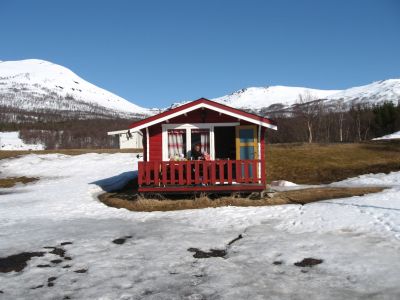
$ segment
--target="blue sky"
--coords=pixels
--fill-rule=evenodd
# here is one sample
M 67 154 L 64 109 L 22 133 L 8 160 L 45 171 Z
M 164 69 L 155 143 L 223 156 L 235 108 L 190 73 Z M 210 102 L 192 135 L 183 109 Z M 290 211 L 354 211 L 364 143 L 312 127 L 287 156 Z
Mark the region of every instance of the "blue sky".
M 341 89 L 369 83 L 376 80 L 400 77 L 400 1 L 394 0 L 292 0 L 202 1 L 186 0 L 142 0 L 84 1 L 0 0 L 0 60 L 16 60 L 30 58 L 44 59 L 66 66 L 85 79 L 142 106 L 149 107 L 166 106 L 175 101 L 218 97 L 248 86 L 286 85 L 301 86 L 325 89 Z

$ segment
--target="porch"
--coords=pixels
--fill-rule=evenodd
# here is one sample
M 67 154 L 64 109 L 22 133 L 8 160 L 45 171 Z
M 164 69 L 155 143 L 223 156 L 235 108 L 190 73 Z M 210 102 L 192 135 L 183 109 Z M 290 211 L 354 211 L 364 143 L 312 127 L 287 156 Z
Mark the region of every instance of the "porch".
M 162 161 L 138 162 L 138 176 L 139 192 L 160 192 L 164 193 L 183 192 L 244 192 L 261 191 L 265 189 L 266 180 L 265 173 L 265 160 L 256 159 L 254 160 L 241 160 L 222 159 L 218 160 L 212 160 Z

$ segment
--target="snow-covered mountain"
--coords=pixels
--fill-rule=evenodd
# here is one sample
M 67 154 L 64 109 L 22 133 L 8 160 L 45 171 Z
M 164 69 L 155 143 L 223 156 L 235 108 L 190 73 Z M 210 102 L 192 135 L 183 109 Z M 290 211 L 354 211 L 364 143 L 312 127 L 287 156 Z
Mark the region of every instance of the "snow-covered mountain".
M 355 87 L 343 90 L 339 92 L 328 96 L 328 100 L 344 100 L 344 102 L 353 104 L 357 103 L 370 104 L 375 104 L 380 103 L 386 101 L 391 101 L 397 103 L 400 99 L 400 79 L 388 79 L 374 82 L 363 86 Z
M 158 110 L 142 108 L 114 94 L 96 86 L 84 80 L 70 70 L 62 66 L 46 61 L 34 59 L 17 61 L 0 61 L 0 108 L 13 109 L 38 112 L 56 112 L 67 114 L 73 112 L 78 112 L 78 117 L 103 116 L 142 117 L 156 113 Z M 340 100 L 346 108 L 354 104 L 376 104 L 385 101 L 392 101 L 396 103 L 400 100 L 400 79 L 389 79 L 371 83 L 367 85 L 341 90 L 325 90 L 302 87 L 274 86 L 245 88 L 228 95 L 211 99 L 233 107 L 256 111 L 268 112 L 289 110 L 298 100 L 300 95 L 309 95 L 314 99 L 321 100 L 329 106 L 333 106 Z M 177 106 L 187 102 L 180 102 L 172 105 Z
M 340 90 L 322 90 L 300 87 L 278 86 L 271 86 L 267 87 L 253 87 L 242 89 L 231 94 L 213 99 L 213 100 L 233 107 L 257 110 L 265 108 L 270 108 L 273 110 L 289 107 L 298 101 L 299 95 L 304 95 L 308 93 L 314 97 L 321 99 L 325 99 L 329 96 L 340 92 Z
M 47 110 L 56 111 L 76 111 L 103 115 L 132 116 L 147 115 L 151 113 L 148 109 L 136 105 L 112 93 L 94 85 L 86 81 L 67 68 L 47 61 L 34 59 L 17 61 L 0 61 L 0 107 L 16 108 L 28 111 L 43 111 Z
M 369 105 L 378 104 L 387 101 L 393 101 L 396 105 L 400 98 L 400 79 L 389 79 L 371 83 L 367 85 L 341 90 L 323 90 L 300 87 L 277 86 L 261 87 L 253 87 L 242 89 L 231 94 L 213 99 L 213 100 L 233 107 L 242 108 L 253 110 L 260 110 L 271 111 L 284 110 L 289 108 L 298 101 L 300 95 L 309 95 L 314 99 L 322 100 L 327 105 L 333 105 L 339 101 L 342 101 L 346 108 L 356 104 L 364 104 Z

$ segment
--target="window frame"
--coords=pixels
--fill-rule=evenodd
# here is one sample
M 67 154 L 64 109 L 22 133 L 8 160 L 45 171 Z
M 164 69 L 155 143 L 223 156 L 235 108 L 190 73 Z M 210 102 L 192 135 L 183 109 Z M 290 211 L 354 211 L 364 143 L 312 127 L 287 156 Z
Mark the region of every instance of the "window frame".
M 232 122 L 230 123 L 197 123 L 189 124 L 191 123 L 167 124 L 162 124 L 162 161 L 169 161 L 168 152 L 168 130 L 173 129 L 182 129 L 186 130 L 186 153 L 191 150 L 191 129 L 209 129 L 210 135 L 210 156 L 211 160 L 215 160 L 215 146 L 214 131 L 214 127 L 227 127 L 231 126 L 235 127 L 241 124 L 238 122 Z

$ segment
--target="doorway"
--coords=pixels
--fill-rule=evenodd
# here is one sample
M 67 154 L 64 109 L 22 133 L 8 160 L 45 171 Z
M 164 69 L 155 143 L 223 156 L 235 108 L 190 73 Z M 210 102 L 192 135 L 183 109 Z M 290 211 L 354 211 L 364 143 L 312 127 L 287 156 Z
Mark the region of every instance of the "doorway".
M 236 160 L 236 153 L 235 138 L 236 134 L 235 131 L 235 127 L 231 126 L 222 127 L 214 127 L 214 132 L 215 154 L 215 159 L 229 159 Z

